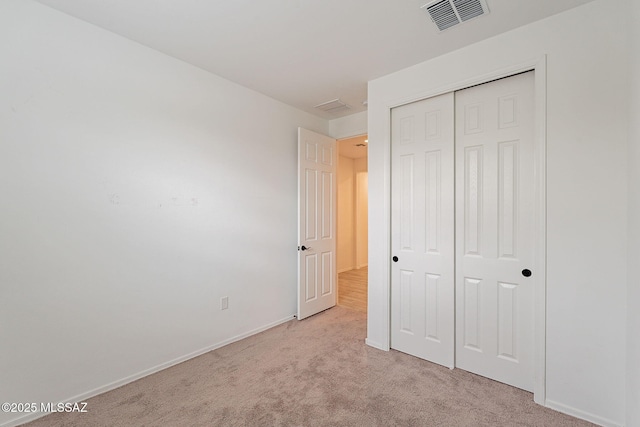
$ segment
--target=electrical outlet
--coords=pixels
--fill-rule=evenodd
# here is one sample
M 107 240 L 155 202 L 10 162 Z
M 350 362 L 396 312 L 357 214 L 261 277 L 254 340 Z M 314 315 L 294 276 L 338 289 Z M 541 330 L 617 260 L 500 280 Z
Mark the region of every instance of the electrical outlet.
M 229 305 L 229 300 L 227 296 L 221 298 L 221 310 L 224 310 L 228 309 Z

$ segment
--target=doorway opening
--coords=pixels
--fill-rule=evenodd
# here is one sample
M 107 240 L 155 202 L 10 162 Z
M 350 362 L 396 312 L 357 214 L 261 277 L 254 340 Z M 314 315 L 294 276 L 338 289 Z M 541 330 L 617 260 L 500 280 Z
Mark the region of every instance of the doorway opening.
M 368 172 L 367 168 L 368 160 L 368 135 L 363 135 L 345 139 L 338 140 L 337 205 L 337 245 L 336 258 L 338 277 L 338 293 L 337 304 L 352 309 L 367 313 L 368 283 Z

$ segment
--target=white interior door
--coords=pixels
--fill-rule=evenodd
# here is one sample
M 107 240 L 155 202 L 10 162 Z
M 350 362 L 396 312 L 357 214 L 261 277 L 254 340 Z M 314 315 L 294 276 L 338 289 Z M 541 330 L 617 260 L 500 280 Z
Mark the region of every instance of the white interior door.
M 392 248 L 391 279 L 392 287 L 391 348 L 452 368 L 454 364 L 454 134 L 454 94 L 450 93 L 392 109 Z
M 456 352 L 456 366 L 461 368 L 533 392 L 534 375 L 533 356 L 534 351 L 533 324 L 534 290 L 533 280 L 526 277 L 533 261 L 534 227 L 533 139 L 534 89 L 533 71 L 456 92 Z
M 336 148 L 336 140 L 326 136 L 298 127 L 298 187 L 299 191 L 298 206 L 298 256 L 298 319 L 302 319 L 334 306 L 336 302 L 336 164 L 337 157 Z

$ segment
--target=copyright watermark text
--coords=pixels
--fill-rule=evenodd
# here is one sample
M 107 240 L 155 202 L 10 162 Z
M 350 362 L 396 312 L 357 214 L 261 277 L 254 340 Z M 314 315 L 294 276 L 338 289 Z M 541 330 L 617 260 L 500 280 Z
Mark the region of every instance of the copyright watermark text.
M 84 413 L 88 412 L 86 402 L 69 402 L 65 403 L 61 402 L 54 403 L 54 402 L 39 403 L 31 402 L 24 402 L 14 403 L 6 402 L 1 405 L 2 412 L 9 413 L 36 413 L 41 412 L 45 413 L 56 412 L 69 412 Z

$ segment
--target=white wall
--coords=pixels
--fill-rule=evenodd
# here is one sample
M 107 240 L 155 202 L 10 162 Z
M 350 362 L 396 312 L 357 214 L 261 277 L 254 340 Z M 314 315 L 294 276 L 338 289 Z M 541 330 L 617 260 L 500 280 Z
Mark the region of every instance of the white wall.
M 54 402 L 86 396 L 160 366 L 292 317 L 296 306 L 297 125 L 328 134 L 327 122 L 29 0 L 3 0 L 0 4 L 0 304 L 0 402 Z M 0 413 L 0 425 L 15 423 L 19 414 Z M 220 312 L 220 297 L 229 296 L 229 310 Z
M 630 79 L 629 140 L 628 166 L 629 174 L 628 184 L 629 194 L 629 231 L 628 235 L 629 247 L 628 261 L 627 332 L 627 427 L 640 427 L 640 279 L 637 270 L 640 265 L 640 3 L 636 0 L 628 1 L 630 8 L 629 18 L 630 35 L 629 39 Z
M 338 273 L 353 269 L 355 264 L 355 246 L 354 242 L 356 232 L 355 228 L 354 179 L 354 159 L 343 156 L 339 156 L 338 163 L 338 173 L 337 177 L 338 183 L 337 200 L 337 267 Z
M 367 111 L 362 112 L 339 118 L 331 120 L 329 123 L 329 135 L 334 138 L 340 139 L 367 134 Z
M 625 417 L 626 318 L 627 184 L 626 164 L 627 148 L 627 86 L 626 38 L 622 8 L 615 8 L 616 0 L 598 0 L 583 6 L 484 41 L 452 53 L 370 82 L 369 87 L 369 210 L 370 231 L 368 344 L 382 348 L 389 346 L 389 153 L 389 107 L 433 94 L 457 84 L 513 67 L 547 55 L 547 266 L 546 405 L 606 425 L 623 425 Z

